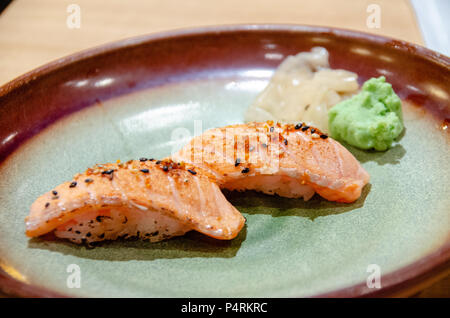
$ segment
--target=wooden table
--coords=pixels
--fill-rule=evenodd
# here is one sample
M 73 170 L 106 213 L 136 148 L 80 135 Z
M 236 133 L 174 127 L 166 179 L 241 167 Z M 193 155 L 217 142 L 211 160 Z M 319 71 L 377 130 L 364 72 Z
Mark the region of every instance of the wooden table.
M 36 67 L 63 56 L 97 45 L 137 35 L 171 29 L 200 26 L 240 23 L 291 23 L 332 26 L 382 34 L 420 44 L 424 43 L 412 8 L 407 0 L 303 0 L 157 0 L 14 0 L 0 16 L 0 85 Z M 365 11 L 370 3 L 379 3 L 381 11 L 381 24 L 379 29 L 369 29 L 365 23 L 369 14 Z M 79 29 L 69 29 L 66 24 L 68 4 L 77 3 L 81 10 L 81 24 Z
M 0 85 L 32 69 L 63 56 L 94 46 L 132 36 L 172 29 L 199 26 L 244 23 L 291 23 L 328 26 L 352 29 L 384 35 L 405 40 L 423 45 L 423 40 L 417 24 L 414 12 L 408 0 L 229 0 L 225 1 L 211 0 L 49 0 L 14 0 L 0 16 Z M 450 277 L 435 284 L 418 295 L 427 297 L 450 296 Z M 81 10 L 81 28 L 69 29 L 66 22 L 68 15 L 67 10 L 68 4 L 78 4 Z M 369 28 L 366 23 L 369 13 L 367 12 L 368 4 L 378 4 L 381 11 L 381 19 L 380 28 Z

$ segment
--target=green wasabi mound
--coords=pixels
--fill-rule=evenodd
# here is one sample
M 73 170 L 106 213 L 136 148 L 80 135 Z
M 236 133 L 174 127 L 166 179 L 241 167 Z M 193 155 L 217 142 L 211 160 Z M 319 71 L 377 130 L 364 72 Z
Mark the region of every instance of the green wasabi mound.
M 356 147 L 363 149 L 374 149 L 380 151 L 384 151 L 391 147 L 394 140 L 400 135 L 404 128 L 402 111 L 400 98 L 394 92 L 391 85 L 385 81 L 385 77 L 382 76 L 378 78 L 372 78 L 365 82 L 360 92 L 351 98 L 341 102 L 332 107 L 328 113 L 329 117 L 329 129 L 330 133 L 333 138 L 342 140 Z

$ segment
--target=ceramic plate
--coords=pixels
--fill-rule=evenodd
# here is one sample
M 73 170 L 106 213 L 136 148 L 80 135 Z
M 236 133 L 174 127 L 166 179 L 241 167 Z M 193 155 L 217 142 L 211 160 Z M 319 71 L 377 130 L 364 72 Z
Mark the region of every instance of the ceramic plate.
M 29 73 L 0 88 L 0 286 L 5 292 L 21 296 L 174 297 L 371 296 L 409 294 L 448 272 L 450 255 L 450 154 L 448 126 L 450 115 L 450 71 L 448 58 L 420 47 L 387 38 L 337 29 L 297 26 L 251 25 L 188 30 L 140 37 L 104 46 L 61 59 Z M 316 196 L 309 202 L 264 195 L 255 192 L 225 193 L 227 197 L 247 218 L 246 226 L 235 240 L 227 242 L 217 241 L 196 233 L 158 243 L 118 241 L 103 244 L 93 249 L 47 238 L 28 239 L 24 234 L 24 218 L 35 198 L 93 164 L 142 157 L 165 157 L 187 141 L 174 137 L 179 128 L 194 135 L 208 128 L 243 122 L 244 111 L 267 83 L 273 71 L 285 56 L 310 49 L 315 46 L 324 46 L 330 53 L 330 63 L 333 68 L 343 68 L 358 73 L 360 83 L 371 77 L 384 75 L 404 101 L 403 107 L 406 130 L 397 144 L 387 152 L 367 152 L 348 147 L 371 175 L 371 181 L 358 201 L 352 204 L 341 204 L 325 201 Z M 68 284 L 74 263 L 80 271 L 81 287 L 75 288 Z M 381 289 L 366 283 L 377 270 L 381 275 Z

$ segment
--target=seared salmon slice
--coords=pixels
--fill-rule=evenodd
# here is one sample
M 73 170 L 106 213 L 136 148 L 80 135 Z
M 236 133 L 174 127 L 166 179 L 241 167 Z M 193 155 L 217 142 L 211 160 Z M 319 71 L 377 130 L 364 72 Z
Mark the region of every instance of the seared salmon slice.
M 232 190 L 255 190 L 270 194 L 277 194 L 285 197 L 310 199 L 316 192 L 326 200 L 351 203 L 360 197 L 362 189 L 369 181 L 369 175 L 351 153 L 339 143 L 321 132 L 319 129 L 300 123 L 296 125 L 275 123 L 269 121 L 234 125 L 208 130 L 201 135 L 192 139 L 190 143 L 171 156 L 174 161 L 185 162 L 193 166 L 219 184 L 221 188 Z
M 30 237 L 39 236 L 53 231 L 57 237 L 65 238 L 77 243 L 117 239 L 119 237 L 137 237 L 153 241 L 157 241 L 177 235 L 182 235 L 188 231 L 195 230 L 217 239 L 226 240 L 232 239 L 239 233 L 245 222 L 244 217 L 225 199 L 218 186 L 207 177 L 197 172 L 195 167 L 177 163 L 170 160 L 159 161 L 143 159 L 122 163 L 97 165 L 82 174 L 77 174 L 73 179 L 58 186 L 41 196 L 32 204 L 29 216 L 26 217 L 26 234 Z

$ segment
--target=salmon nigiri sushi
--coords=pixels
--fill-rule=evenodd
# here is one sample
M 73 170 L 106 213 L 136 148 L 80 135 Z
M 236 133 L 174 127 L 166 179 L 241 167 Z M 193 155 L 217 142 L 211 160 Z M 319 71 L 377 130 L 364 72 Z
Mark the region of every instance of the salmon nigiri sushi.
M 240 124 L 207 130 L 203 134 L 192 139 L 190 143 L 170 157 L 176 161 L 183 161 L 195 166 L 205 174 L 218 183 L 221 188 L 240 191 L 247 190 L 255 190 L 270 194 L 276 194 L 284 197 L 310 199 L 316 192 L 326 200 L 349 203 L 356 200 L 360 197 L 362 189 L 369 181 L 369 175 L 351 153 L 339 143 L 317 129 L 302 123 L 296 125 L 288 124 L 282 124 L 269 122 Z
M 244 225 L 245 219 L 225 198 L 216 184 L 191 167 L 168 160 L 160 161 L 142 159 L 124 163 L 97 165 L 82 174 L 78 174 L 70 181 L 62 184 L 41 196 L 32 204 L 30 213 L 25 219 L 27 236 L 34 237 L 53 232 L 56 237 L 67 239 L 75 243 L 91 243 L 106 240 L 113 240 L 119 238 L 140 238 L 154 242 L 175 236 L 183 235 L 192 229 L 217 239 L 225 240 L 234 239 Z

